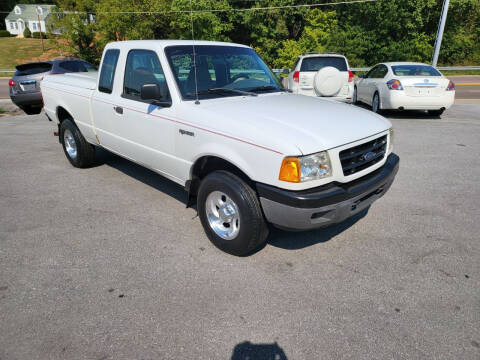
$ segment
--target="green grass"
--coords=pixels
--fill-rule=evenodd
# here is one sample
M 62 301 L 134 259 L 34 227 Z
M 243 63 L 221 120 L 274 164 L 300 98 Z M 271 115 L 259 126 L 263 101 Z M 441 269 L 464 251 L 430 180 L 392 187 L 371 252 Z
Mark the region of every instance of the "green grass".
M 6 110 L 1 107 L 0 108 L 0 114 L 2 114 L 6 112 Z
M 471 75 L 480 75 L 480 70 L 474 70 L 470 71 L 462 70 L 460 71 L 440 71 L 445 75 L 454 75 L 452 76 L 458 75 L 462 75 L 466 76 Z
M 45 52 L 42 51 L 41 40 L 29 38 L 30 39 L 10 37 L 8 38 L 0 38 L 0 69 L 4 70 L 15 69 L 15 66 L 22 63 L 33 61 L 47 60 L 60 55 L 60 54 L 55 45 L 50 40 L 44 40 Z M 12 74 L 0 73 L 0 77 L 5 77 Z

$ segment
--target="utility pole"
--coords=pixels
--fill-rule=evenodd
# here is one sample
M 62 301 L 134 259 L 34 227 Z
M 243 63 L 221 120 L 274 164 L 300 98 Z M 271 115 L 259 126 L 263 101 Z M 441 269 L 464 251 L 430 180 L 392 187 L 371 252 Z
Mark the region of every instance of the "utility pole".
M 43 39 L 41 25 L 40 19 L 38 11 L 38 8 L 37 10 L 37 15 L 38 23 L 40 34 L 41 41 L 42 47 L 42 52 L 46 52 L 45 51 Z
M 441 16 L 436 39 L 434 53 L 432 63 L 433 67 L 437 66 L 438 59 L 441 45 L 445 26 L 449 5 L 450 0 L 444 0 Z

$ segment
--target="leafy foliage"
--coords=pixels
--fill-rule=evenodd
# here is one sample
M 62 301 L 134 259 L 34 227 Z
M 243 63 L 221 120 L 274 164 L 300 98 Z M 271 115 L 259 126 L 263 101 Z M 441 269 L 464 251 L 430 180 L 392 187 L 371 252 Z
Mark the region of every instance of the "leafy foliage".
M 57 0 L 58 10 L 69 12 L 57 18 L 54 25 L 64 31 L 63 40 L 59 41 L 66 51 L 82 57 L 89 61 L 98 63 L 103 48 L 106 42 L 133 39 L 192 39 L 192 19 L 195 39 L 237 42 L 252 46 L 270 66 L 290 68 L 300 53 L 325 51 L 344 53 L 348 58 L 351 66 L 370 66 L 378 62 L 389 61 L 431 61 L 443 0 L 384 0 L 372 3 L 356 3 L 316 8 L 304 7 L 292 8 L 287 6 L 313 3 L 308 0 L 262 0 L 252 1 L 228 0 L 136 0 Z M 480 0 L 451 0 L 440 59 L 441 64 L 479 64 L 480 58 Z M 278 7 L 267 10 L 245 11 L 249 8 Z

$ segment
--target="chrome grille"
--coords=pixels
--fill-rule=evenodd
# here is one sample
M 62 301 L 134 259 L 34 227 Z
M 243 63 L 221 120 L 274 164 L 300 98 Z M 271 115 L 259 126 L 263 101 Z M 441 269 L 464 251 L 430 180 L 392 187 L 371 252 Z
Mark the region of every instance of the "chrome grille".
M 345 150 L 341 151 L 339 155 L 344 175 L 346 176 L 354 174 L 371 166 L 381 161 L 385 156 L 387 148 L 387 134 L 381 137 Z

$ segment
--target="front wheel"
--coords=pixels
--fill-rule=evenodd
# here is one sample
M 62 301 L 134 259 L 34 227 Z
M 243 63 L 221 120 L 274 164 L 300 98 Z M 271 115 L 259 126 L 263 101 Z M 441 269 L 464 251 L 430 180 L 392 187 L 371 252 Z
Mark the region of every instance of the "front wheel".
M 268 228 L 263 216 L 260 204 L 257 195 L 247 183 L 237 176 L 226 171 L 216 171 L 203 178 L 198 191 L 197 202 L 198 213 L 203 227 L 210 241 L 221 250 L 236 256 L 245 256 L 265 244 L 268 234 Z
M 428 110 L 428 114 L 434 116 L 439 116 L 443 114 L 444 110 L 445 109 L 441 109 L 437 110 Z
M 372 111 L 375 113 L 379 113 L 380 111 L 380 100 L 378 92 L 375 92 L 374 97 L 373 95 L 372 106 Z
M 95 158 L 95 147 L 87 142 L 75 124 L 71 120 L 67 119 L 60 124 L 60 140 L 68 160 L 74 167 L 85 168 L 93 165 Z

